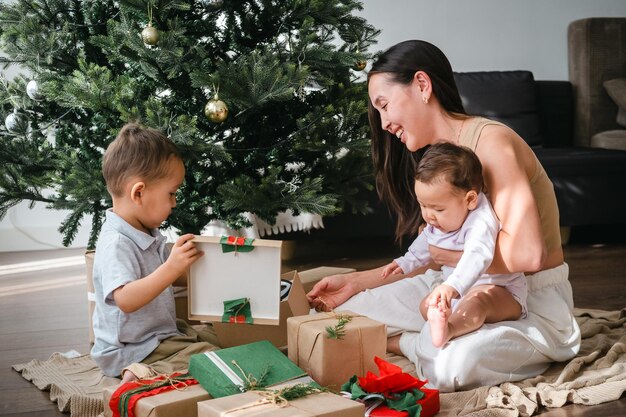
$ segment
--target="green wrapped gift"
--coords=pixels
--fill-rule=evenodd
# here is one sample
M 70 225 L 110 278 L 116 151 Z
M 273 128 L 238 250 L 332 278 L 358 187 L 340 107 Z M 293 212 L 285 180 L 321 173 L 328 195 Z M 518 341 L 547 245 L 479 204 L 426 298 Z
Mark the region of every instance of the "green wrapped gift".
M 189 366 L 189 372 L 214 399 L 247 391 L 251 389 L 267 387 L 300 378 L 307 377 L 306 373 L 291 361 L 269 341 L 264 340 L 258 342 L 229 348 L 192 355 Z

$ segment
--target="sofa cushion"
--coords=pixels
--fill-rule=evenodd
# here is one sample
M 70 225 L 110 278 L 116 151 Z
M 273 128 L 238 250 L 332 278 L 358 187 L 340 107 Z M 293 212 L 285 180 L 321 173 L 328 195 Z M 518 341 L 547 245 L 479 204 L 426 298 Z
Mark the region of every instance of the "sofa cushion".
M 604 82 L 603 85 L 609 95 L 618 106 L 617 123 L 621 126 L 626 127 L 626 78 L 619 78 L 610 80 Z
M 542 141 L 538 111 L 537 88 L 531 71 L 494 71 L 455 73 L 455 80 L 466 112 L 472 115 L 478 115 L 504 123 L 514 130 L 530 145 L 540 145 Z

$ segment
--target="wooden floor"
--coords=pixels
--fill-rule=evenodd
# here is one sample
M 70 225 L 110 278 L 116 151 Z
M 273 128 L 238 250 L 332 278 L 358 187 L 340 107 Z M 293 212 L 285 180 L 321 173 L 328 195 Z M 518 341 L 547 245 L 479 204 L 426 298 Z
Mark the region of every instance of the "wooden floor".
M 83 251 L 79 249 L 21 253 L 0 253 L 0 415 L 44 417 L 63 416 L 49 399 L 49 393 L 40 391 L 11 369 L 11 365 L 37 359 L 45 360 L 54 352 L 64 352 L 74 349 L 83 354 L 89 351 L 86 289 L 84 265 L 81 261 Z M 577 238 L 574 230 L 571 243 L 565 248 L 566 260 L 570 266 L 570 278 L 574 291 L 574 299 L 576 307 L 614 310 L 626 307 L 626 238 L 615 238 L 623 233 L 606 236 Z M 297 269 L 303 270 L 323 265 L 355 267 L 360 270 L 381 265 L 400 252 L 387 242 L 325 242 L 321 244 L 310 242 L 296 244 L 296 258 L 284 262 L 284 270 Z M 571 405 L 558 409 L 542 409 L 541 417 L 579 416 L 584 417 L 616 417 L 626 415 L 626 397 L 622 396 L 620 400 L 591 407 Z M 31 269 L 19 271 L 10 268 L 21 264 L 54 259 L 65 259 L 67 264 L 46 265 L 31 265 Z

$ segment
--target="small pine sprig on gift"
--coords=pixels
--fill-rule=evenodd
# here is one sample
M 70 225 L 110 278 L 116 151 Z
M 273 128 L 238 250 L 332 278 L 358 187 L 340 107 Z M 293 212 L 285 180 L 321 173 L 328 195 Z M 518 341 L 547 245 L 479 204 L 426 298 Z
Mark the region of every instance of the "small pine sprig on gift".
M 326 326 L 326 332 L 327 338 L 341 340 L 345 335 L 345 326 L 352 320 L 352 316 L 346 315 L 341 315 L 341 314 L 337 316 L 338 321 L 335 326 Z
M 271 402 L 278 405 L 285 404 L 291 401 L 305 397 L 309 395 L 329 391 L 328 389 L 321 387 L 317 387 L 307 384 L 296 384 L 277 390 L 260 391 L 259 393 Z
M 242 388 L 242 392 L 261 389 L 265 387 L 267 377 L 270 371 L 269 366 L 266 367 L 258 378 L 254 376 L 250 373 L 246 374 L 245 372 L 235 360 L 232 360 L 233 365 L 235 365 L 241 373 L 243 378 L 244 383 Z

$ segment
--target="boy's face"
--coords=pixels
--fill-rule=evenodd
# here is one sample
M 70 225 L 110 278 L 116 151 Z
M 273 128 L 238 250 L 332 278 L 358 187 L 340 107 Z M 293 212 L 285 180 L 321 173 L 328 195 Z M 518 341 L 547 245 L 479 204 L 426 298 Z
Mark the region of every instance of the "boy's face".
M 427 184 L 419 181 L 415 181 L 415 190 L 418 202 L 420 206 L 424 220 L 429 224 L 443 232 L 452 232 L 457 230 L 461 227 L 470 211 L 476 207 L 477 199 L 477 193 L 474 191 L 465 192 L 454 187 L 447 181 L 441 178 L 435 178 L 432 182 Z
M 149 229 L 158 228 L 169 216 L 173 208 L 176 207 L 176 193 L 183 181 L 185 172 L 184 164 L 178 158 L 170 158 L 167 163 L 169 172 L 167 177 L 154 181 L 145 182 L 145 187 L 141 193 L 141 204 L 138 215 L 138 220 L 145 229 Z

